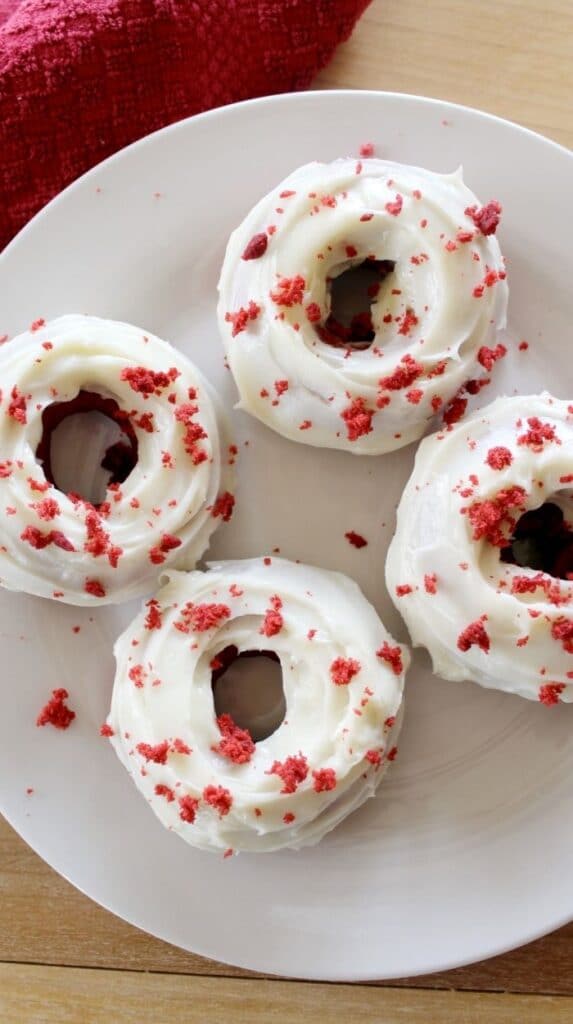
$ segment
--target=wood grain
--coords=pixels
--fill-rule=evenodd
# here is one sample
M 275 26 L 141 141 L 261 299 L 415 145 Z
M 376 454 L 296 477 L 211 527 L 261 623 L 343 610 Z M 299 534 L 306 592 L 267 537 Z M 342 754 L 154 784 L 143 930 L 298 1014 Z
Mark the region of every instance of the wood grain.
M 0 964 L 0 1018 L 4 1024 L 23 1024 L 26 1020 L 46 1024 L 75 1024 L 80 1021 L 92 1024 L 107 1024 L 120 1019 L 125 1024 L 143 1024 L 168 1020 L 170 1024 L 230 1024 L 267 1024 L 274 1021 L 296 1021 L 300 1024 L 339 1024 L 342 1020 L 356 1024 L 443 1024 L 447 1020 L 462 1024 L 557 1024 L 570 1024 L 573 1012 L 573 999 L 560 997 L 496 995 L 492 994 L 381 989 L 343 985 L 331 985 L 259 979 L 220 979 L 159 974 L 139 975 L 127 972 Z
M 450 972 L 378 985 L 334 986 L 267 979 L 181 951 L 143 933 L 112 916 L 71 887 L 33 854 L 6 823 L 0 823 L 0 990 L 0 1021 L 4 1024 L 64 1024 L 163 1021 L 256 1022 L 300 1020 L 325 1024 L 336 1019 L 381 1024 L 444 1024 L 445 1020 L 463 1024 L 559 1024 L 573 1019 L 573 948 L 573 923 L 547 937 L 504 956 Z M 570 0 L 550 0 L 542 6 L 530 0 L 484 0 L 478 4 L 459 0 L 374 0 L 350 39 L 316 80 L 317 88 L 381 89 L 433 96 L 476 107 L 519 122 L 566 145 L 573 146 L 573 5 Z
M 523 124 L 569 147 L 573 146 L 572 96 L 573 92 L 573 4 L 567 0 L 549 0 L 541 6 L 531 0 L 483 0 L 478 4 L 461 0 L 375 0 L 359 23 L 350 41 L 338 51 L 330 65 L 320 74 L 315 84 L 322 88 L 342 87 L 385 90 L 430 96 L 476 107 Z

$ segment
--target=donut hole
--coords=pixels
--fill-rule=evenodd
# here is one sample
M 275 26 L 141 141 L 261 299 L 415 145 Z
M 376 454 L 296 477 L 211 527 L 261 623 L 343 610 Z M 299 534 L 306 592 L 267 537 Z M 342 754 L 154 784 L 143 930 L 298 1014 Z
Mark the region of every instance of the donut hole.
M 108 485 L 124 483 L 138 461 L 138 444 L 136 435 L 128 416 L 113 398 L 106 398 L 94 392 L 82 390 L 71 401 L 51 403 L 42 413 L 42 435 L 36 451 L 36 458 L 42 464 L 45 477 L 61 492 L 76 495 L 96 506 L 104 502 Z
M 501 550 L 500 557 L 503 562 L 543 572 L 556 578 L 565 579 L 573 579 L 573 530 L 570 524 L 565 520 L 563 511 L 556 503 L 549 501 L 536 509 L 525 512 L 517 521 L 509 544 Z
M 220 666 L 212 670 L 212 688 L 216 715 L 228 714 L 239 727 L 248 730 L 254 742 L 266 739 L 278 729 L 285 717 L 286 707 L 281 666 L 276 653 L 267 650 L 239 651 L 236 646 L 230 645 L 217 654 L 216 659 Z
M 393 272 L 395 265 L 394 261 L 369 258 L 326 280 L 330 299 L 330 313 L 325 322 L 318 325 L 316 329 L 322 341 L 335 347 L 343 347 L 357 349 L 366 349 L 370 347 L 375 337 L 372 315 L 372 304 L 376 299 L 382 282 Z

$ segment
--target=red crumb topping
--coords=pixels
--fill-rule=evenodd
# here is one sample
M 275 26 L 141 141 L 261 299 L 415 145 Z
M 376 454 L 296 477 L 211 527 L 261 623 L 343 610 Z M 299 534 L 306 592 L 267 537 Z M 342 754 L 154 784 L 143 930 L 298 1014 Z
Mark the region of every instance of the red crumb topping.
M 177 753 L 184 755 L 189 755 L 193 752 L 191 749 L 181 738 L 177 737 L 172 740 L 171 746 L 171 751 Z
M 479 298 L 483 296 L 486 287 L 490 288 L 499 281 L 505 280 L 506 276 L 506 272 L 502 270 L 489 269 L 487 270 L 481 283 L 473 289 L 473 296 Z
M 372 431 L 372 419 L 375 411 L 367 408 L 363 397 L 357 397 L 352 400 L 350 405 L 343 409 L 340 415 L 346 424 L 347 430 L 347 436 L 350 441 L 354 441 Z
M 288 392 L 289 384 L 288 380 L 278 380 L 274 382 L 274 386 L 277 396 L 282 396 L 280 395 L 284 394 L 287 390 Z
M 14 386 L 11 393 L 11 399 L 6 414 L 24 426 L 27 422 L 27 414 L 26 397 L 19 392 L 18 388 Z
M 372 764 L 376 768 L 380 766 L 382 758 L 381 756 L 381 752 L 377 750 L 371 749 L 365 753 L 365 760 Z
M 398 753 L 398 748 L 395 746 L 390 749 L 387 755 L 387 760 L 390 762 L 394 761 Z
M 424 574 L 424 584 L 425 590 L 428 594 L 432 595 L 436 594 L 437 590 L 437 575 L 434 573 L 430 574 Z
M 294 813 L 290 812 L 286 812 L 283 816 L 283 822 L 288 825 L 292 823 L 295 819 L 295 817 Z
M 199 800 L 188 795 L 185 795 L 179 799 L 179 817 L 184 821 L 190 824 L 194 823 L 198 806 L 199 806 Z
M 414 405 L 418 405 L 421 401 L 423 397 L 423 393 L 422 389 L 416 388 L 417 389 L 412 389 L 406 393 L 406 397 L 407 401 Z
M 360 549 L 367 546 L 368 542 L 363 536 L 354 531 L 349 531 L 345 533 L 345 537 L 352 546 L 358 549 Z
M 181 539 L 169 534 L 163 534 L 160 539 L 159 543 L 150 549 L 149 554 L 150 561 L 154 564 L 162 564 L 165 560 L 167 553 L 179 547 L 182 543 Z
M 506 355 L 507 351 L 506 347 L 500 343 L 494 348 L 483 346 L 478 350 L 478 362 L 489 372 L 493 367 L 494 363 L 502 358 Z
M 286 794 L 291 794 L 295 792 L 300 784 L 307 778 L 308 772 L 308 764 L 305 756 L 301 753 L 298 755 L 290 756 L 286 758 L 284 762 L 274 761 L 272 767 L 265 773 L 271 775 L 276 775 L 283 781 L 283 787 L 280 792 Z
M 294 278 L 280 277 L 275 290 L 270 292 L 271 299 L 279 306 L 291 307 L 302 302 L 306 283 L 304 277 L 297 275 Z
M 525 433 L 519 436 L 517 440 L 518 444 L 530 447 L 534 452 L 538 452 L 542 451 L 544 443 L 554 441 L 559 444 L 560 442 L 555 433 L 555 427 L 548 423 L 544 423 L 536 417 L 529 417 L 527 420 L 529 430 Z
M 360 662 L 351 658 L 338 657 L 332 663 L 330 667 L 330 675 L 332 680 L 335 685 L 345 685 L 349 684 L 352 678 L 357 675 L 361 667 Z
M 256 749 L 255 744 L 248 730 L 240 728 L 233 720 L 229 714 L 223 714 L 216 719 L 222 738 L 219 744 L 213 749 L 222 756 L 236 764 L 241 764 L 249 762 Z
M 133 682 L 136 687 L 141 688 L 143 687 L 146 674 L 145 670 L 143 666 L 139 664 L 134 666 L 129 670 L 128 675 L 129 679 Z
M 402 210 L 403 202 L 403 198 L 400 194 L 396 194 L 394 202 L 389 202 L 385 204 L 385 208 L 388 213 L 394 216 L 398 216 Z
M 122 370 L 120 376 L 120 380 L 128 382 L 132 390 L 145 396 L 152 394 L 158 395 L 174 381 L 180 376 L 180 372 L 175 367 L 171 367 L 166 373 L 162 371 L 157 372 L 141 366 L 137 367 L 127 367 Z
M 96 579 L 87 579 L 84 585 L 85 592 L 97 598 L 102 598 L 106 596 L 106 590 L 102 583 Z
M 168 786 L 164 784 L 159 783 L 155 785 L 154 791 L 157 796 L 160 796 L 165 798 L 167 802 L 172 803 L 175 799 L 175 795 L 173 790 Z
M 223 522 L 228 522 L 230 519 L 233 513 L 235 502 L 235 498 L 230 492 L 226 491 L 217 498 L 211 509 L 211 515 L 215 518 L 220 517 Z
M 402 652 L 399 645 L 392 646 L 386 640 L 382 646 L 376 651 L 376 655 L 388 664 L 396 675 L 400 675 L 403 670 Z
M 477 646 L 487 654 L 490 648 L 490 639 L 485 628 L 483 618 L 470 623 L 459 635 L 457 642 L 457 648 L 463 652 L 467 652 L 473 645 Z
M 312 302 L 307 305 L 306 310 L 305 309 L 307 318 L 310 323 L 316 323 L 320 322 L 321 318 L 321 310 L 319 305 L 316 302 Z
M 40 329 L 45 325 L 45 318 L 38 318 L 32 322 L 29 328 L 30 332 L 35 332 Z
M 502 209 L 501 205 L 496 200 L 492 200 L 481 208 L 479 208 L 474 205 L 465 209 L 465 214 L 470 217 L 478 229 L 483 235 L 487 236 L 495 233 L 500 220 Z
M 552 706 L 558 704 L 560 701 L 560 696 L 565 688 L 565 684 L 557 683 L 543 684 L 539 689 L 538 698 L 540 702 L 547 706 Z
M 241 258 L 246 261 L 257 259 L 263 256 L 267 249 L 268 241 L 267 233 L 262 232 L 254 235 L 246 246 Z
M 60 512 L 60 508 L 56 500 L 50 498 L 46 498 L 32 506 L 40 519 L 48 521 L 54 519 Z
M 229 588 L 229 593 L 234 597 L 239 597 L 243 595 L 244 591 L 235 583 L 232 583 Z
M 511 465 L 513 458 L 511 451 L 507 447 L 501 446 L 497 446 L 490 449 L 487 454 L 485 463 L 495 470 L 501 470 Z
M 261 308 L 258 304 L 251 300 L 246 307 L 241 307 L 235 312 L 226 312 L 225 317 L 225 321 L 232 324 L 232 337 L 236 336 L 247 328 L 248 323 L 255 320 L 260 314 Z
M 5 479 L 11 475 L 13 471 L 11 459 L 0 463 L 0 478 Z
M 359 151 L 359 155 L 364 158 L 369 158 L 374 156 L 375 149 L 374 144 L 370 142 L 366 142 L 361 145 Z
M 198 413 L 198 408 L 195 404 L 184 403 L 176 409 L 174 414 L 177 421 L 182 423 L 185 428 L 185 433 L 183 439 L 183 445 L 186 451 L 192 458 L 194 465 L 197 465 L 206 460 L 208 456 L 206 452 L 198 446 L 198 441 L 206 438 L 207 434 L 201 425 L 193 422 L 193 417 Z
M 136 748 L 138 752 L 147 762 L 151 762 L 159 764 L 166 764 L 167 758 L 169 751 L 169 742 L 165 740 L 155 746 L 145 743 L 141 743 L 137 744 Z
M 408 336 L 412 328 L 418 324 L 419 320 L 412 309 L 408 308 L 398 319 L 398 335 Z
M 161 609 L 159 602 L 155 599 L 150 599 L 146 604 L 148 611 L 145 618 L 144 627 L 149 630 L 160 629 L 162 625 Z
M 423 372 L 423 366 L 419 363 L 410 355 L 407 354 L 402 357 L 400 364 L 392 374 L 379 380 L 379 384 L 380 388 L 388 390 L 400 390 L 411 386 Z
M 401 597 L 406 596 L 413 592 L 412 586 L 408 584 L 403 584 L 401 585 L 397 585 L 395 589 L 397 597 Z
M 112 727 L 105 721 L 100 727 L 100 735 L 103 737 L 112 737 L 115 733 Z
M 478 540 L 484 538 L 495 546 L 503 547 L 507 544 L 506 530 L 512 529 L 515 525 L 515 518 L 509 514 L 511 509 L 523 508 L 527 497 L 526 491 L 520 485 L 500 490 L 495 498 L 474 502 L 469 506 L 461 509 L 462 514 L 467 514 L 473 529 L 473 539 Z
M 468 400 L 461 396 L 457 396 L 450 402 L 444 411 L 443 416 L 443 421 L 450 430 L 463 416 L 467 408 Z
M 261 628 L 259 632 L 263 635 L 270 637 L 279 633 L 283 627 L 284 623 L 283 617 L 281 613 L 282 601 L 278 595 L 273 595 L 270 600 L 270 607 L 266 612 Z
M 232 808 L 232 797 L 229 790 L 222 786 L 208 785 L 203 792 L 203 799 L 218 812 L 220 817 L 226 816 Z
M 569 653 L 573 654 L 573 620 L 563 617 L 556 620 L 552 625 L 551 634 L 554 639 L 561 642 L 565 651 Z
M 69 696 L 68 691 L 63 688 L 52 690 L 52 697 L 46 704 L 41 711 L 36 721 L 36 726 L 44 726 L 49 724 L 59 729 L 67 729 L 76 717 L 76 713 L 66 706 L 65 702 Z
M 336 774 L 333 768 L 325 768 L 316 770 L 312 771 L 313 783 L 313 788 L 317 793 L 334 790 L 337 783 Z
M 213 603 L 204 603 L 196 605 L 188 602 L 181 611 L 180 619 L 174 625 L 178 630 L 185 633 L 193 632 L 203 632 L 218 626 L 232 614 L 228 605 Z
M 36 549 L 40 550 L 53 544 L 62 550 L 71 551 L 75 551 L 73 544 L 69 541 L 61 531 L 52 530 L 46 533 L 42 533 L 37 527 L 27 526 L 21 534 L 20 539 L 26 542 Z
M 524 351 L 528 350 L 529 346 L 529 344 L 526 340 L 522 340 L 519 344 L 518 346 L 518 350 L 520 351 Z
M 299 430 L 306 430 L 311 428 L 312 426 L 312 421 L 310 420 L 305 420 L 300 424 L 299 425 Z

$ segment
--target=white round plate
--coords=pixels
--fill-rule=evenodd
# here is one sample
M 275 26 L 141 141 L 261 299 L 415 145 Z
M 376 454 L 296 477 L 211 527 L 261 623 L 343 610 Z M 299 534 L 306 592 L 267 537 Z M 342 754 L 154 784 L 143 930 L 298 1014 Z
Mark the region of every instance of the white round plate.
M 108 711 L 114 668 L 111 645 L 136 608 L 81 610 L 2 591 L 0 601 L 4 697 L 0 728 L 0 800 L 7 819 L 45 860 L 80 889 L 121 917 L 185 949 L 248 968 L 317 980 L 390 978 L 445 969 L 506 950 L 567 922 L 573 915 L 573 722 L 571 707 L 548 708 L 467 684 L 445 682 L 432 676 L 426 656 L 417 652 L 407 683 L 407 709 L 399 756 L 377 796 L 310 851 L 223 858 L 195 851 L 160 826 L 98 730 Z M 232 408 L 236 393 L 223 356 L 215 319 L 216 283 L 228 235 L 254 202 L 293 168 L 307 161 L 358 153 L 361 142 L 374 141 L 377 155 L 446 172 L 463 163 L 466 181 L 484 201 L 497 197 L 505 207 L 499 239 L 508 260 L 510 291 L 510 352 L 481 401 L 501 392 L 551 390 L 561 398 L 572 397 L 571 183 L 573 155 L 542 137 L 477 111 L 410 96 L 361 92 L 329 92 L 282 96 L 227 107 L 167 128 L 118 154 L 82 178 L 42 211 L 0 257 L 1 333 L 12 336 L 38 318 L 79 311 L 133 322 L 172 341 L 196 361 Z M 239 557 L 272 552 L 346 572 L 358 581 L 393 633 L 407 637 L 384 587 L 384 556 L 393 530 L 395 507 L 412 466 L 415 447 L 374 459 L 290 444 L 239 412 L 234 415 L 241 446 L 237 514 L 215 535 L 210 557 Z M 78 718 L 66 733 L 34 726 L 38 711 L 56 686 L 66 686 Z M 369 546 L 356 551 L 343 536 L 350 529 L 365 535 Z M 525 353 L 516 346 L 523 337 L 531 344 Z

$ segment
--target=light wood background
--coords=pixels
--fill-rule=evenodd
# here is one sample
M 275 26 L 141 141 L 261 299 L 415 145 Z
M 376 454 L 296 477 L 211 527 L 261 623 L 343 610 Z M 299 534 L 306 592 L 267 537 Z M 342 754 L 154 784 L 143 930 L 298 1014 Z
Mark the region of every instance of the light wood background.
M 573 923 L 544 939 L 502 957 L 451 972 L 387 984 L 329 985 L 267 979 L 180 951 L 134 929 L 92 903 L 53 872 L 2 822 L 0 826 L 0 1024 L 147 1024 L 195 1024 L 257 1024 L 287 1021 L 366 1024 L 573 1024 Z M 429 95 L 475 106 L 519 122 L 573 147 L 573 0 L 496 0 L 374 0 L 352 37 L 316 81 L 319 88 L 345 87 L 379 89 Z

